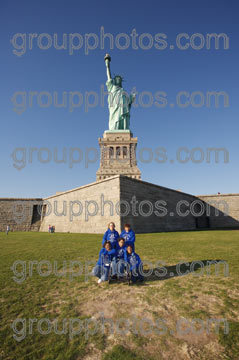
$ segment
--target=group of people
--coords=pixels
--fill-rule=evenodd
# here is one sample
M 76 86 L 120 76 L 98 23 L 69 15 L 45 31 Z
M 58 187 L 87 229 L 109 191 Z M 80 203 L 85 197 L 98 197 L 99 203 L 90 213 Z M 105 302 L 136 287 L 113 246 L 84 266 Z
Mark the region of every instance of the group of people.
M 139 281 L 143 281 L 142 271 L 140 271 L 140 266 L 142 270 L 142 264 L 141 260 L 139 256 L 135 251 L 135 233 L 131 228 L 130 224 L 125 224 L 124 229 L 120 235 L 115 229 L 115 225 L 112 221 L 108 226 L 108 228 L 103 237 L 102 244 L 102 248 L 99 253 L 98 261 L 95 267 L 93 268 L 92 275 L 99 278 L 98 283 L 108 280 L 110 271 L 111 269 L 112 279 L 116 279 L 125 276 L 125 271 L 130 271 L 131 275 L 131 280 L 134 282 Z
M 53 226 L 49 225 L 48 228 L 48 232 L 51 233 L 55 233 L 55 226 Z

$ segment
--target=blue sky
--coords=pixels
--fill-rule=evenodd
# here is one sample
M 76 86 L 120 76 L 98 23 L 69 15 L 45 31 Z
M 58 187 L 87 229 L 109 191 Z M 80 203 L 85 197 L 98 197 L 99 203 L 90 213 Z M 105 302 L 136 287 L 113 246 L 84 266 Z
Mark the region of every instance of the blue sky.
M 85 161 L 88 152 L 92 156 L 90 148 L 98 149 L 98 139 L 108 127 L 108 111 L 106 97 L 104 106 L 99 104 L 85 111 L 85 93 L 93 92 L 100 96 L 100 90 L 106 79 L 104 56 L 106 52 L 110 52 L 112 73 L 122 74 L 125 80 L 123 87 L 129 92 L 135 87 L 139 95 L 147 92 L 154 96 L 157 91 L 165 92 L 168 104 L 163 108 L 155 105 L 133 107 L 131 113 L 131 130 L 138 139 L 138 150 L 143 151 L 144 160 L 153 155 L 153 160 L 147 163 L 141 159 L 138 163 L 143 180 L 193 194 L 238 193 L 239 164 L 238 155 L 238 63 L 238 4 L 234 1 L 162 1 L 88 1 L 9 1 L 4 0 L 0 4 L 1 78 L 1 120 L 0 143 L 1 175 L 0 179 L 1 197 L 43 197 L 95 181 L 95 174 L 99 166 L 99 160 L 86 166 Z M 205 100 L 209 91 L 223 91 L 228 95 L 229 106 L 225 107 L 220 99 L 218 107 L 202 105 L 197 107 L 190 104 L 184 108 L 176 105 L 176 95 L 183 91 L 193 94 L 198 91 Z M 219 163 L 202 161 L 198 163 L 190 161 L 182 163 L 175 160 L 177 149 L 184 147 L 191 152 L 198 147 L 204 156 L 209 148 L 223 148 L 229 153 L 229 162 L 225 163 L 221 153 Z M 223 49 L 223 42 L 218 43 L 220 48 L 216 50 L 212 41 L 211 49 L 202 48 L 197 51 L 191 47 L 183 51 L 176 46 L 176 36 L 183 33 L 189 34 L 189 40 L 182 38 L 182 45 L 187 44 L 194 34 L 202 34 L 191 43 L 197 45 L 211 33 L 225 33 L 229 40 L 229 49 Z M 86 54 L 86 34 L 92 33 L 100 39 L 100 28 L 113 35 L 114 49 L 109 49 L 109 39 L 101 48 L 100 44 Z M 38 46 L 39 36 L 45 33 L 51 40 L 56 33 L 60 41 L 66 33 L 67 49 L 57 50 L 53 45 L 44 51 Z M 66 106 L 61 108 L 51 105 L 44 107 L 39 105 L 39 96 L 43 101 L 49 99 L 41 93 L 46 91 L 53 99 L 54 91 L 60 98 L 66 92 Z M 73 32 L 81 34 L 83 41 L 83 47 L 70 53 L 70 36 Z M 70 92 L 80 92 L 83 97 L 83 105 L 70 111 Z M 70 165 L 69 159 L 72 148 L 80 148 L 82 152 L 82 162 Z M 167 149 L 168 160 L 161 164 L 154 160 L 158 146 Z M 155 48 L 155 35 L 160 33 L 166 34 L 167 47 L 163 49 Z M 60 158 L 65 147 L 66 162 L 60 164 L 46 158 L 57 151 Z M 18 34 L 26 34 L 26 45 L 22 56 L 16 56 L 16 43 L 19 47 L 24 40 Z M 132 32 L 134 28 L 142 41 L 138 49 L 132 48 Z M 123 35 L 119 43 L 122 48 L 117 45 L 117 34 L 127 34 L 131 42 L 127 48 Z M 26 95 L 26 103 L 20 115 L 16 110 L 21 107 L 14 104 L 14 98 L 19 105 Z M 17 169 L 14 156 L 25 164 L 21 170 Z M 32 49 L 29 48 L 29 36 L 32 32 L 38 35 L 32 41 Z M 150 47 L 148 38 L 144 32 L 152 37 L 154 44 Z M 30 107 L 30 97 L 33 92 L 37 94 Z M 40 36 L 43 46 L 47 44 L 46 38 Z M 93 36 L 88 42 L 92 48 L 94 41 Z M 200 101 L 199 95 L 195 96 L 196 104 Z M 195 151 L 195 159 L 199 159 L 199 152 Z M 40 156 L 48 162 L 42 163 Z M 147 96 L 142 99 L 147 103 Z

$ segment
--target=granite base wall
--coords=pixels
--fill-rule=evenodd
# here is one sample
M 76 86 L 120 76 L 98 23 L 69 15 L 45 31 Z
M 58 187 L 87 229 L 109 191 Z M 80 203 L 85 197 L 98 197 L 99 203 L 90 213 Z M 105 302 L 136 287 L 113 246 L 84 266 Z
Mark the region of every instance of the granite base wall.
M 46 206 L 46 216 L 43 217 L 40 231 L 48 231 L 48 225 L 54 225 L 57 232 L 86 233 L 102 233 L 106 231 L 108 223 L 114 221 L 118 230 L 120 226 L 120 218 L 119 211 L 117 212 L 117 203 L 119 203 L 120 197 L 119 184 L 120 180 L 118 176 L 110 178 L 90 184 L 62 193 L 44 199 L 44 203 Z
M 11 231 L 39 231 L 40 225 L 41 225 L 40 216 L 37 217 L 36 206 L 40 206 L 43 202 L 42 199 L 36 198 L 27 199 L 15 198 L 0 198 L 0 231 L 6 231 L 7 226 L 9 225 Z M 34 204 L 35 206 L 35 212 L 34 209 Z
M 130 223 L 136 233 L 148 233 L 166 231 L 180 231 L 204 229 L 239 229 L 239 194 L 209 195 L 195 196 L 121 175 L 112 177 L 51 196 L 45 199 L 34 198 L 28 199 L 4 198 L 0 199 L 0 231 L 5 231 L 8 224 L 13 231 L 48 231 L 49 224 L 55 226 L 57 232 L 88 233 L 103 233 L 107 228 L 109 222 L 114 220 L 118 232 L 122 230 L 125 223 Z M 42 210 L 42 215 L 36 214 L 36 205 Z M 199 217 L 200 208 L 199 203 L 203 204 L 204 211 Z M 192 208 L 196 214 L 192 213 Z M 120 216 L 120 207 L 122 212 Z
M 146 233 L 166 231 L 193 230 L 207 228 L 209 228 L 209 222 L 206 215 L 194 216 L 190 210 L 190 205 L 194 202 L 196 202 L 193 209 L 197 214 L 199 212 L 197 203 L 202 202 L 195 196 L 167 188 L 142 181 L 131 179 L 126 177 L 122 177 L 120 183 L 120 196 L 122 200 L 132 204 L 134 199 L 137 203 L 137 211 L 133 213 L 132 210 L 125 216 L 121 217 L 121 228 L 123 224 L 129 222 L 138 233 Z M 158 208 L 160 206 L 164 207 L 164 212 Z M 184 216 L 185 212 L 189 215 Z
M 239 229 L 239 194 L 222 194 L 217 195 L 201 195 L 197 197 L 201 199 L 206 203 L 209 204 L 210 212 L 210 227 L 217 229 L 224 228 L 233 229 L 231 228 Z

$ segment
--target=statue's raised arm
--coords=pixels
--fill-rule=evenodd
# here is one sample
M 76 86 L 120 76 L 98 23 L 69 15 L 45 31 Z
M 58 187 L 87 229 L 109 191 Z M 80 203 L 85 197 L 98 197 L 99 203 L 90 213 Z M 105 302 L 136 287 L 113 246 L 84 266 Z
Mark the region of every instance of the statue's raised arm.
M 106 54 L 104 58 L 106 66 L 107 78 L 108 81 L 112 79 L 111 76 L 110 68 L 110 64 L 111 58 L 109 54 Z

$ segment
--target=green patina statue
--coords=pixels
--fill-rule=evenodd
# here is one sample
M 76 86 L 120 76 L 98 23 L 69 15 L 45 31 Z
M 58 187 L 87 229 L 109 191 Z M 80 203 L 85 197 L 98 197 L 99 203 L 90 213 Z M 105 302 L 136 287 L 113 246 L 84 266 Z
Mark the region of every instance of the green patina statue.
M 111 76 L 110 68 L 110 64 L 111 58 L 109 54 L 106 54 L 104 59 L 105 61 L 107 73 L 107 80 L 106 84 L 108 92 L 109 121 L 109 131 L 128 130 L 130 129 L 130 112 L 131 106 L 135 98 L 135 94 L 128 95 L 122 87 L 122 78 L 120 75 L 116 75 L 113 79 Z

